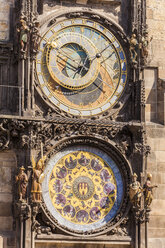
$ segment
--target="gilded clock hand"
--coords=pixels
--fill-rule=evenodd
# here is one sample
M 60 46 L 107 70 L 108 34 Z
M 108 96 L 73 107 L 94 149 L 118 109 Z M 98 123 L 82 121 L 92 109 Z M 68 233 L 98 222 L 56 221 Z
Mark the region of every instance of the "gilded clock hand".
M 103 49 L 100 53 L 101 54 L 109 47 L 112 45 L 110 43 L 108 46 Z
M 73 68 L 69 68 L 72 69 L 73 71 L 73 69 L 77 70 L 77 67 L 74 66 L 70 63 L 58 55 L 57 56 L 58 58 L 66 63 Z M 62 63 L 58 62 L 59 64 L 64 65 Z
M 113 51 L 110 55 L 101 62 L 101 64 L 111 57 L 115 52 Z
M 94 84 L 101 92 L 105 93 L 105 91 L 99 86 L 95 83 Z M 97 80 L 97 79 L 96 78 L 96 80 Z
M 82 68 L 81 64 L 81 60 L 79 64 L 79 65 L 75 71 L 72 75 L 69 76 L 74 79 L 77 73 L 80 74 L 81 77 L 80 71 L 81 73 Z M 88 70 L 85 66 L 84 69 Z
M 101 51 L 97 53 L 96 54 L 92 60 L 91 63 L 94 59 L 99 58 L 100 58 L 102 54 L 107 48 L 111 46 L 111 44 L 110 44 Z
M 90 69 L 86 67 L 85 66 L 86 62 L 88 58 L 88 56 L 86 56 L 86 57 L 83 64 L 81 65 L 83 66 L 80 65 L 81 68 L 79 73 L 81 76 L 81 73 L 83 69 L 88 70 Z M 81 62 L 81 61 L 80 60 L 80 62 Z
M 109 88 L 114 89 L 114 87 L 110 85 L 99 77 L 96 78 L 98 79 L 102 82 L 106 84 Z
M 67 58 L 71 60 L 77 64 L 78 64 L 78 62 L 67 54 L 64 50 L 60 49 L 58 50 L 60 50 L 62 55 L 66 56 Z
M 62 55 L 69 59 L 75 63 L 78 64 L 78 63 L 69 56 L 62 53 L 60 54 Z M 60 55 L 58 55 L 56 56 L 63 60 L 65 61 L 65 60 L 60 57 Z M 68 62 L 68 61 L 65 62 L 69 63 Z M 72 66 L 73 66 L 73 65 L 72 64 Z M 76 67 L 75 66 L 75 68 L 76 68 Z

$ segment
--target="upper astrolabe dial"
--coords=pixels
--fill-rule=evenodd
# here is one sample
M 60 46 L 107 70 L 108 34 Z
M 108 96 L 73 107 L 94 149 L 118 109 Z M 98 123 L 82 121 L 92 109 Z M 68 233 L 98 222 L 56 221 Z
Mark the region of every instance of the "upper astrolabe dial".
M 64 111 L 76 116 L 90 116 L 100 114 L 112 107 L 119 99 L 125 87 L 127 79 L 127 64 L 125 54 L 123 49 L 116 37 L 107 29 L 102 25 L 92 20 L 81 18 L 77 18 L 73 19 L 67 19 L 58 23 L 51 28 L 43 37 L 40 44 L 39 52 L 36 59 L 36 69 L 38 81 L 41 89 L 51 103 Z
M 79 89 L 87 87 L 90 84 L 94 82 L 97 77 L 99 72 L 99 61 L 100 60 L 96 59 L 97 54 L 97 50 L 95 46 L 88 38 L 77 33 L 67 32 L 56 37 L 50 42 L 48 42 L 47 57 L 47 64 L 49 72 L 52 78 L 57 82 L 64 87 L 71 89 Z

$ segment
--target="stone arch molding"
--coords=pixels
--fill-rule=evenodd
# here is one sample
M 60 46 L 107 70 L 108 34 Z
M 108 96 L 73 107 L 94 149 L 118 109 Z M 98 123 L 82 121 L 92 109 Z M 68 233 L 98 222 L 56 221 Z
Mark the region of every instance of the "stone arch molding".
M 100 20 L 100 22 L 105 24 L 108 26 L 109 24 L 109 27 L 113 25 L 117 30 L 121 37 L 126 39 L 125 42 L 128 42 L 128 38 L 123 29 L 115 20 L 112 16 L 110 17 L 103 13 L 101 13 L 98 11 L 86 8 L 82 8 L 72 7 L 71 9 L 65 10 L 59 10 L 59 9 L 49 14 L 45 17 L 42 16 L 42 15 L 38 17 L 38 19 L 40 23 L 40 33 L 43 34 L 54 24 L 58 21 L 63 19 L 65 17 L 80 17 L 85 16 L 91 18 L 92 18 L 98 21 Z

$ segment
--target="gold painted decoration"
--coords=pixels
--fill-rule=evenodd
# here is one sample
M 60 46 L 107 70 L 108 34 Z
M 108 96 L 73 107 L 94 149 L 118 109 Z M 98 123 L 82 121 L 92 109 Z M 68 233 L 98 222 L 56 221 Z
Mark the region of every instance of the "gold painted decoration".
M 116 200 L 117 194 L 117 186 L 114 174 L 112 170 L 106 162 L 102 158 L 95 154 L 90 152 L 80 150 L 79 151 L 72 152 L 62 157 L 54 166 L 49 179 L 49 195 L 53 206 L 60 215 L 71 222 L 77 224 L 81 224 L 81 225 L 94 223 L 104 218 L 111 210 Z
M 127 80 L 127 63 L 125 54 L 123 49 L 117 38 L 113 34 L 112 32 L 99 23 L 83 18 L 75 18 L 73 19 L 67 19 L 57 23 L 43 36 L 40 45 L 39 53 L 37 54 L 36 65 L 37 78 L 42 91 L 50 102 L 62 110 L 76 116 L 88 116 L 100 114 L 113 106 L 119 99 L 124 90 Z

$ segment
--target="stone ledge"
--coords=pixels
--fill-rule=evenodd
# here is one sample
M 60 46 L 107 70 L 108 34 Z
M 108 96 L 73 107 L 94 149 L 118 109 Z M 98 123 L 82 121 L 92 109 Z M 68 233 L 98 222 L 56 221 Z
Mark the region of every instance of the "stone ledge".
M 149 226 L 148 233 L 148 237 L 151 238 L 164 238 L 165 236 L 165 228 L 150 228 Z M 156 248 L 159 248 L 157 245 Z
M 149 246 L 147 247 L 152 248 L 164 248 L 165 246 L 165 238 L 149 238 Z

